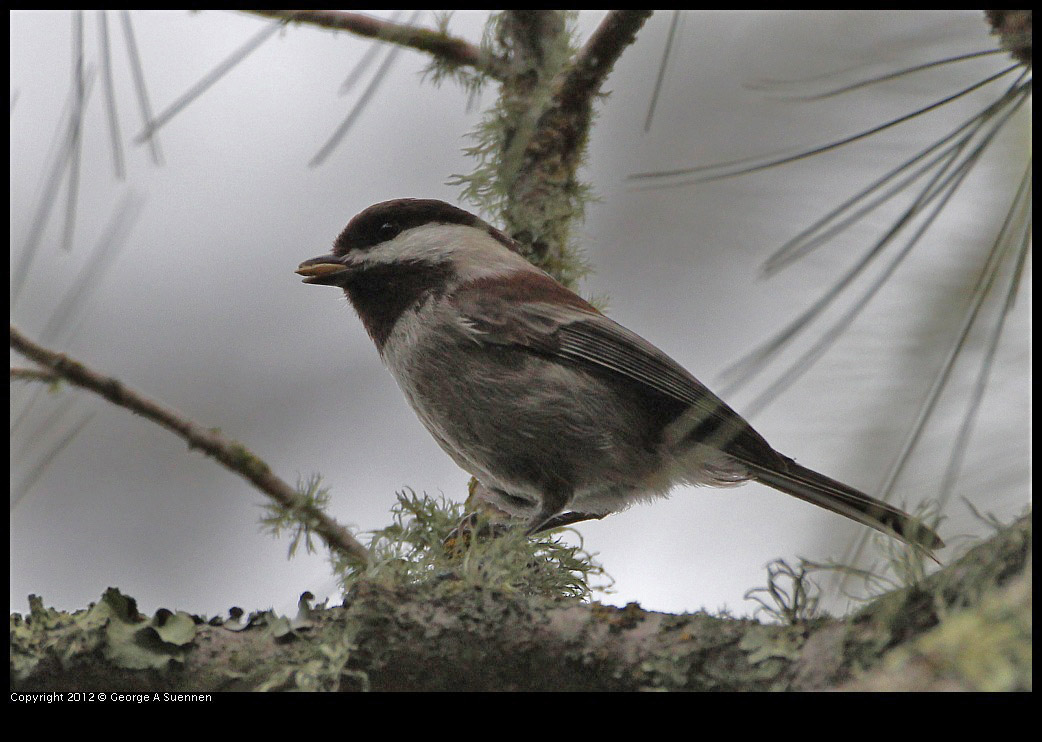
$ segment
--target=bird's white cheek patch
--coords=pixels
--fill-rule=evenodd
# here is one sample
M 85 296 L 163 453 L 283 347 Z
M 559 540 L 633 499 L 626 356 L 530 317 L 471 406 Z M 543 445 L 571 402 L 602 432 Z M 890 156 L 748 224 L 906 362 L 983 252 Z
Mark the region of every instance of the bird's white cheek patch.
M 360 262 L 370 265 L 384 265 L 408 262 L 426 263 L 432 265 L 450 264 L 457 270 L 458 280 L 462 282 L 490 276 L 502 275 L 518 270 L 535 270 L 525 259 L 509 250 L 483 231 L 470 226 L 453 224 L 423 225 L 404 231 L 392 240 L 378 245 L 366 252 Z

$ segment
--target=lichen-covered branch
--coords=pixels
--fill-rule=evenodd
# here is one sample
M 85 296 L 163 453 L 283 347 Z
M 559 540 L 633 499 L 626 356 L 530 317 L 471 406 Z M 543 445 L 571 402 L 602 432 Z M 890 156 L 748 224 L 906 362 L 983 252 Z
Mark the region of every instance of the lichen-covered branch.
M 247 12 L 267 17 L 283 19 L 290 22 L 303 23 L 329 29 L 347 31 L 364 37 L 377 39 L 422 51 L 453 65 L 472 67 L 494 78 L 500 78 L 503 72 L 503 61 L 484 53 L 479 47 L 464 40 L 436 31 L 388 21 L 358 13 L 339 10 L 280 10 L 260 9 Z
M 589 106 L 625 48 L 634 42 L 638 31 L 652 14 L 652 10 L 612 10 L 604 19 L 588 40 L 559 84 L 555 97 L 555 105 L 562 108 L 577 109 Z
M 480 161 L 473 174 L 456 177 L 467 199 L 484 212 L 491 214 L 520 244 L 530 260 L 573 288 L 587 270 L 570 238 L 574 224 L 581 221 L 590 190 L 577 175 L 585 155 L 595 99 L 602 94 L 603 84 L 623 50 L 632 42 L 652 11 L 610 11 L 582 48 L 574 48 L 571 38 L 572 15 L 561 11 L 535 10 L 510 10 L 493 17 L 493 38 L 506 64 L 498 99 L 473 136 L 479 143 L 468 151 Z
M 582 197 L 582 187 L 576 175 L 585 152 L 593 113 L 593 103 L 619 56 L 635 39 L 638 31 L 652 14 L 651 10 L 612 10 L 604 19 L 582 48 L 552 82 L 550 101 L 539 114 L 535 127 L 525 146 L 521 167 L 510 189 L 511 210 L 516 221 L 521 213 L 538 263 L 553 266 L 561 261 L 560 253 L 567 249 L 571 222 L 582 215 L 576 208 Z
M 111 636 L 100 634 L 89 613 L 65 614 L 44 608 L 38 598 L 29 617 L 12 616 L 12 689 L 16 692 L 102 689 L 128 691 L 202 691 L 226 689 L 427 690 L 729 690 L 904 689 L 1031 690 L 1031 521 L 1028 515 L 918 585 L 883 595 L 847 619 L 822 618 L 782 626 L 704 614 L 672 615 L 646 611 L 635 604 L 620 608 L 468 584 L 437 573 L 424 583 L 405 586 L 374 576 L 356 582 L 342 607 L 311 611 L 295 620 L 266 615 L 243 631 L 197 621 L 161 643 L 152 637 L 178 616 L 135 617 L 122 596 L 106 593 L 104 616 L 116 615 L 118 631 Z M 917 674 L 893 677 L 894 668 L 912 662 Z M 164 672 L 127 670 L 128 661 Z
M 93 392 L 116 404 L 144 417 L 173 432 L 185 440 L 191 448 L 197 448 L 247 480 L 285 509 L 292 512 L 320 536 L 331 550 L 365 562 L 368 551 L 342 526 L 322 511 L 314 507 L 292 487 L 273 473 L 266 463 L 237 441 L 226 437 L 215 429 L 206 429 L 185 419 L 175 412 L 129 388 L 117 379 L 102 374 L 66 355 L 49 350 L 31 341 L 12 325 L 10 329 L 10 345 L 14 350 L 75 385 Z

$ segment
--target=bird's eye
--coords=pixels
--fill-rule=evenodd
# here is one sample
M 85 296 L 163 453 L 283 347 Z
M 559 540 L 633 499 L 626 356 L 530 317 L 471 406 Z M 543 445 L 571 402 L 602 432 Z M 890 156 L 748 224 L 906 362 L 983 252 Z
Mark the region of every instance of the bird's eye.
M 389 222 L 381 225 L 378 231 L 378 235 L 381 240 L 389 240 L 393 238 L 401 231 L 399 225 Z

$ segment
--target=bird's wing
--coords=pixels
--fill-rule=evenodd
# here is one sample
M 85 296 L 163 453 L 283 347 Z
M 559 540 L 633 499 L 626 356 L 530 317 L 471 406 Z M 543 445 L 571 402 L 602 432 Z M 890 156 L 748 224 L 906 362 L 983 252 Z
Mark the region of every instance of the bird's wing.
M 675 361 L 645 339 L 608 318 L 581 300 L 572 300 L 570 304 L 516 301 L 497 298 L 485 291 L 459 294 L 454 301 L 477 342 L 519 347 L 555 360 L 615 374 L 694 409 L 699 433 L 708 437 L 715 430 L 726 431 L 726 443 L 721 442 L 721 447 L 740 456 L 744 453 L 762 456 L 771 448 L 741 417 Z

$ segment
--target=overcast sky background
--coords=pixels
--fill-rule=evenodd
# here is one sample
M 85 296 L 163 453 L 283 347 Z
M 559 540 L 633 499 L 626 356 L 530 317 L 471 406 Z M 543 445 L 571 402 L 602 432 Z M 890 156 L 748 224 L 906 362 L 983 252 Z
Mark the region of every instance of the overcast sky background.
M 141 127 L 119 14 L 109 13 L 113 74 L 129 174 L 117 181 L 99 77 L 85 111 L 76 222 L 71 252 L 60 248 L 66 191 L 62 189 L 12 317 L 21 331 L 246 444 L 288 482 L 318 471 L 332 492 L 331 516 L 361 531 L 383 527 L 402 487 L 463 500 L 467 479 L 417 422 L 345 300 L 333 289 L 303 285 L 293 271 L 300 261 L 324 253 L 351 216 L 372 203 L 395 197 L 437 197 L 472 209 L 446 181 L 475 167 L 462 150 L 496 91 L 489 85 L 472 111 L 458 86 L 420 83 L 425 56 L 405 50 L 348 135 L 321 167 L 307 165 L 359 98 L 378 64 L 344 97 L 337 90 L 371 44 L 351 35 L 297 26 L 281 31 L 158 131 L 165 165 L 156 168 L 145 145 L 130 143 Z M 625 177 L 636 172 L 721 161 L 826 142 L 881 123 L 972 84 L 1008 64 L 1004 56 L 964 62 L 819 102 L 779 100 L 787 86 L 752 90 L 762 79 L 801 80 L 834 72 L 839 83 L 994 45 L 980 12 L 685 12 L 650 132 L 642 130 L 672 16 L 657 12 L 617 64 L 598 109 L 584 176 L 602 200 L 591 205 L 580 234 L 595 272 L 581 285 L 586 296 L 607 297 L 609 314 L 658 345 L 714 389 L 724 368 L 800 313 L 888 226 L 896 211 L 878 213 L 774 279 L 761 279 L 758 266 L 775 248 L 835 205 L 993 99 L 1008 83 L 996 83 L 926 118 L 854 147 L 767 172 L 673 189 L 639 190 Z M 12 386 L 11 608 L 25 612 L 29 592 L 60 608 L 82 607 L 115 585 L 142 605 L 218 615 L 233 605 L 290 612 L 302 590 L 336 597 L 324 554 L 286 559 L 287 542 L 260 533 L 263 495 L 162 428 L 67 386 L 55 395 L 21 384 Z M 1024 109 L 883 292 L 819 363 L 751 422 L 774 446 L 802 463 L 871 492 L 880 486 L 956 333 L 987 246 L 998 230 L 1029 151 L 1030 109 Z M 863 528 L 756 484 L 733 489 L 678 490 L 668 499 L 579 526 L 585 543 L 615 579 L 614 591 L 599 600 L 669 611 L 729 608 L 738 615 L 752 611 L 744 591 L 765 583 L 765 564 L 778 557 L 837 558 Z M 942 533 L 949 543 L 988 532 L 960 498 L 1007 521 L 1025 509 L 1030 485 L 1030 262 Z M 72 15 L 67 12 L 16 12 L 11 15 L 11 266 L 17 266 L 41 196 L 71 75 Z M 134 12 L 132 16 L 154 113 L 162 111 L 268 22 L 235 12 Z M 935 496 L 976 371 L 963 363 L 896 492 L 906 506 Z M 101 272 L 95 250 L 111 219 L 127 198 L 142 205 L 121 253 Z M 59 328 L 47 324 L 91 265 L 90 295 Z M 89 414 L 89 422 L 26 492 L 23 486 L 39 462 Z M 477 42 L 486 16 L 476 11 L 453 16 L 452 32 Z M 85 61 L 100 68 L 97 13 L 85 14 Z M 727 399 L 740 413 L 784 366 Z M 579 17 L 584 40 L 603 16 L 590 10 Z M 970 337 L 978 359 L 986 330 Z

